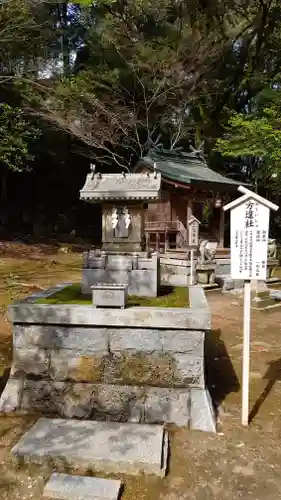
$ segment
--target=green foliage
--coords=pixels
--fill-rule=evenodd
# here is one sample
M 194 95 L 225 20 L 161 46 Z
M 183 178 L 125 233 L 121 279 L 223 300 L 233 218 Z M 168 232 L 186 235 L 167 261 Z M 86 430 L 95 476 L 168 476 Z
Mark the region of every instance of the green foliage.
M 229 121 L 226 138 L 218 139 L 217 143 L 218 149 L 224 156 L 234 157 L 245 156 L 259 157 L 266 161 L 271 163 L 280 162 L 281 158 L 281 118 L 279 113 L 274 106 L 263 109 L 262 117 L 249 116 L 242 114 L 235 114 Z
M 32 158 L 29 152 L 29 143 L 37 138 L 39 134 L 39 130 L 28 122 L 24 120 L 22 110 L 18 108 L 13 108 L 7 104 L 3 103 L 0 103 L 0 164 L 1 164 L 15 171 L 21 171 L 27 169 L 28 167 L 26 162 L 30 161 Z
M 217 149 L 223 156 L 230 157 L 248 157 L 258 161 L 259 168 L 255 171 L 255 178 L 261 180 L 264 185 L 270 185 L 274 189 L 281 184 L 281 92 L 277 90 L 273 91 L 267 91 L 258 96 L 256 101 L 258 105 L 255 110 L 250 114 L 241 113 L 232 115 L 224 137 L 217 140 Z

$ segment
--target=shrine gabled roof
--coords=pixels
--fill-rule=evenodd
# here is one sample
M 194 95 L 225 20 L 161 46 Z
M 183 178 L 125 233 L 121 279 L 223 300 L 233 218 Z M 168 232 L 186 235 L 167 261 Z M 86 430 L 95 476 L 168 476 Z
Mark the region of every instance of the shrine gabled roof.
M 189 153 L 152 150 L 137 163 L 136 170 L 138 170 L 142 166 L 151 169 L 156 167 L 157 171 L 162 174 L 163 178 L 184 184 L 207 184 L 236 187 L 241 184 L 214 171 L 207 164 L 204 158 L 193 152 Z
M 91 173 L 87 175 L 85 184 L 80 191 L 80 199 L 91 202 L 96 202 L 108 200 L 156 200 L 160 197 L 161 181 L 161 173 L 157 173 L 133 173 L 107 174 Z

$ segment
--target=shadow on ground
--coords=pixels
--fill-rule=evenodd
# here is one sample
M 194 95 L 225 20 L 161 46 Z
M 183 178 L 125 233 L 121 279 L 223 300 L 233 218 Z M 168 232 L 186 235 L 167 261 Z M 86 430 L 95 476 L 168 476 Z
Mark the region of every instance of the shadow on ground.
M 221 329 L 216 329 L 206 333 L 205 348 L 205 361 L 206 383 L 216 409 L 220 406 L 228 394 L 240 391 L 240 384 L 231 360 L 225 344 L 221 338 Z
M 271 392 L 274 386 L 277 381 L 281 381 L 281 358 L 276 361 L 276 360 L 272 362 L 268 363 L 269 366 L 263 378 L 268 381 L 265 388 L 261 393 L 250 412 L 249 417 L 249 423 L 253 420 L 258 413 L 261 407 Z

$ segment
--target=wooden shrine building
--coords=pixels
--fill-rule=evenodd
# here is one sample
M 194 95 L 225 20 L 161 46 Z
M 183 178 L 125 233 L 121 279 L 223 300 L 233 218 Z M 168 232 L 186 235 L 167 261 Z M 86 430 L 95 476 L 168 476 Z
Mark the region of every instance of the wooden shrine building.
M 145 216 L 145 230 L 148 247 L 152 246 L 159 250 L 168 249 L 184 250 L 188 243 L 187 222 L 193 214 L 200 222 L 199 238 L 217 242 L 219 248 L 224 248 L 226 227 L 222 206 L 234 196 L 239 183 L 216 172 L 209 168 L 205 160 L 200 153 L 196 151 L 189 153 L 158 150 L 151 150 L 147 156 L 138 161 L 134 172 L 147 172 L 155 170 L 162 174 L 162 191 L 161 199 L 157 202 L 146 205 Z

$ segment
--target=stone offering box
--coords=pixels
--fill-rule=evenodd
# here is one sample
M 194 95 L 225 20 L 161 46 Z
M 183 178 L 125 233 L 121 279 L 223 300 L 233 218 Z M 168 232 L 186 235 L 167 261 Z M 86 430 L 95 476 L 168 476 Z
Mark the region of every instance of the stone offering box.
M 123 309 L 105 308 L 73 303 L 38 303 L 39 299 L 50 297 L 70 284 L 64 284 L 17 302 L 10 306 L 9 313 L 13 334 L 13 362 L 9 379 L 0 400 L 0 411 L 6 413 L 18 411 L 51 415 L 63 418 L 72 418 L 144 423 L 171 423 L 196 429 L 214 432 L 216 428 L 213 408 L 205 380 L 204 353 L 205 336 L 211 328 L 211 317 L 203 289 L 199 286 L 189 287 L 189 307 L 148 307 L 134 306 Z
M 113 284 L 107 285 L 103 283 L 102 284 L 98 284 L 91 287 L 92 291 L 92 299 L 94 307 L 118 307 L 124 309 L 127 304 L 128 298 L 128 285 L 123 285 Z

